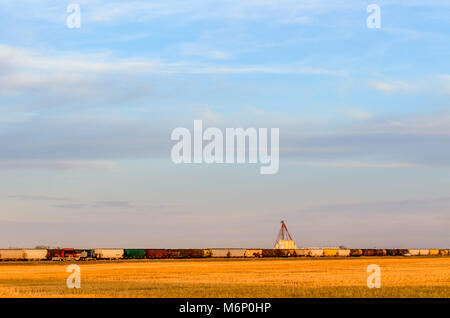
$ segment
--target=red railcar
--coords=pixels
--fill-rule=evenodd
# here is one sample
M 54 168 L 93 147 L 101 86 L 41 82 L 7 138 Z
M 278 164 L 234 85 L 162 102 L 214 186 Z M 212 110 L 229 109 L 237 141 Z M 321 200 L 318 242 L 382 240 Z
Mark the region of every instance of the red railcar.
M 49 249 L 47 253 L 47 258 L 51 260 L 57 260 L 61 261 L 70 260 L 79 260 L 80 256 L 78 252 L 73 248 L 64 248 L 60 249 Z
M 170 250 L 164 249 L 147 249 L 145 250 L 146 254 L 146 257 L 149 258 L 169 258 L 171 255 Z
M 366 256 L 377 256 L 377 250 L 375 249 L 363 249 L 362 252 L 363 250 L 363 255 Z

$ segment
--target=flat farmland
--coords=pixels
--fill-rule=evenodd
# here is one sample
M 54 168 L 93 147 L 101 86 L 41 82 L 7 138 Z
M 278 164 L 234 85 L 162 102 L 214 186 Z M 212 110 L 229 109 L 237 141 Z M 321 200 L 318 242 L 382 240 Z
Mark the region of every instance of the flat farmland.
M 450 257 L 362 257 L 360 258 L 340 258 L 244 259 L 202 259 L 184 260 L 100 261 L 77 262 L 81 269 L 81 289 L 67 289 L 66 280 L 70 274 L 66 270 L 69 262 L 0 262 L 0 297 L 385 297 L 450 297 Z M 377 264 L 381 269 L 381 288 L 368 289 L 366 282 L 369 275 L 365 270 L 369 264 Z

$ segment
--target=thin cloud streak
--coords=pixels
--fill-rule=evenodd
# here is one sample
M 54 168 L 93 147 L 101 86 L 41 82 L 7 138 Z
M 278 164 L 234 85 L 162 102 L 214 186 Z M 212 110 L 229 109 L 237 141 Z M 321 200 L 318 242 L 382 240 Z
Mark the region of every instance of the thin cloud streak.
M 0 160 L 0 170 L 26 170 L 30 169 L 47 170 L 111 170 L 116 166 L 116 162 L 89 160 L 91 161 L 81 160 L 35 160 L 29 159 L 27 160 Z
M 326 167 L 359 168 L 385 168 L 390 169 L 405 168 L 409 168 L 422 167 L 425 165 L 415 164 L 417 163 L 397 162 L 359 162 L 355 161 L 345 162 L 322 162 L 319 161 L 315 162 L 294 162 L 289 164 L 302 166 L 321 167 Z
M 91 73 L 109 73 L 122 72 L 131 73 L 184 74 L 210 74 L 233 73 L 256 73 L 279 74 L 303 74 L 345 76 L 344 72 L 317 67 L 318 68 L 292 64 L 286 65 L 252 65 L 222 66 L 218 64 L 205 64 L 182 61 L 167 62 L 162 60 L 153 60 L 133 58 L 123 59 L 115 58 L 109 54 L 83 54 L 85 55 L 61 52 L 56 52 L 52 54 L 45 54 L 27 49 L 23 49 L 4 45 L 0 45 L 0 55 L 4 75 L 14 75 L 17 77 L 16 84 L 28 85 L 39 84 L 40 77 L 25 78 L 21 75 L 31 73 L 31 70 L 46 71 L 50 74 L 59 75 L 78 76 L 77 74 L 86 72 Z

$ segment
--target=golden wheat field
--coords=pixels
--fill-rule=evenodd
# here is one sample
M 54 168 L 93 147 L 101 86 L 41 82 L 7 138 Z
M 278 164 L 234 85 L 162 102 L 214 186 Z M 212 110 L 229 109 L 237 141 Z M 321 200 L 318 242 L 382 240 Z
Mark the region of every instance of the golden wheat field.
M 210 259 L 188 260 L 159 260 L 96 262 L 78 262 L 81 269 L 81 289 L 68 289 L 66 285 L 68 263 L 0 263 L 0 297 L 384 297 L 450 297 L 450 257 L 409 258 L 397 257 L 370 257 L 346 259 L 312 259 L 308 258 L 286 259 Z M 368 275 L 366 269 L 369 264 L 378 264 L 381 269 L 381 288 L 368 289 L 366 282 Z

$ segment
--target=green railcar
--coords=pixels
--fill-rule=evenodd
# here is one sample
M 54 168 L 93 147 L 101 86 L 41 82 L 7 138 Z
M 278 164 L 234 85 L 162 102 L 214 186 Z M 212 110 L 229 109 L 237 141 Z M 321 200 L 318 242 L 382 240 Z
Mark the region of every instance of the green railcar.
M 146 258 L 146 253 L 145 249 L 124 249 L 124 258 L 131 259 L 139 259 Z

